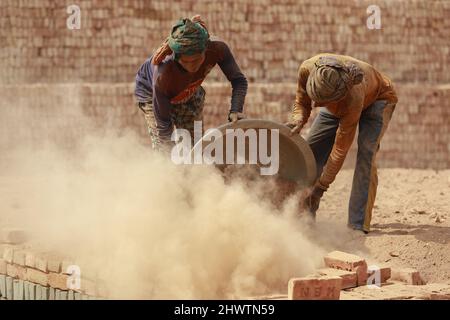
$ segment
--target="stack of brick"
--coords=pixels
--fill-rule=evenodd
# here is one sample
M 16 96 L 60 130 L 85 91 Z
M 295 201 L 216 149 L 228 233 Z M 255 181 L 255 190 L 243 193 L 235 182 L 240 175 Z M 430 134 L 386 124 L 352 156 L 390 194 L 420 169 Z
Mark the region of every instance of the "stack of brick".
M 78 275 L 73 274 L 73 267 L 62 257 L 53 253 L 40 253 L 36 252 L 23 243 L 26 238 L 23 231 L 17 230 L 2 230 L 0 233 L 1 244 L 0 245 L 0 299 L 15 300 L 86 300 L 99 299 L 100 294 L 99 289 L 100 287 L 97 282 L 83 277 L 77 279 Z
M 0 75 L 0 83 L 71 82 L 128 82 L 132 80 L 139 65 L 167 36 L 175 19 L 200 13 L 207 22 L 211 32 L 229 43 L 242 67 L 251 81 L 275 83 L 294 80 L 299 62 L 320 51 L 349 54 L 372 63 L 392 76 L 395 81 L 445 83 L 450 82 L 450 75 L 443 67 L 450 64 L 448 40 L 450 5 L 449 1 L 427 0 L 393 2 L 388 0 L 376 1 L 381 11 L 381 30 L 372 30 L 367 27 L 367 8 L 374 3 L 369 0 L 306 0 L 302 1 L 282 0 L 245 0 L 221 3 L 214 0 L 185 0 L 174 3 L 163 0 L 146 1 L 140 0 L 115 1 L 111 0 L 80 0 L 76 2 L 81 11 L 81 30 L 69 30 L 65 24 L 69 16 L 66 8 L 74 2 L 41 0 L 21 1 L 5 0 L 0 2 Z M 224 80 L 218 72 L 214 72 L 213 79 Z
M 389 279 L 394 281 L 403 282 L 409 285 L 424 285 L 425 281 L 421 277 L 418 271 L 409 268 L 401 269 L 392 269 L 387 266 L 368 266 L 365 259 L 355 255 L 339 251 L 333 251 L 324 257 L 325 268 L 317 270 L 315 274 L 300 278 L 291 278 L 288 285 L 288 299 L 293 300 L 339 300 L 341 290 L 345 290 L 367 285 L 375 286 L 379 287 L 386 283 Z
M 9 119 L 0 129 L 0 148 L 11 150 L 19 141 L 27 141 L 35 145 L 50 138 L 58 145 L 73 150 L 73 145 L 82 141 L 81 137 L 91 133 L 95 130 L 107 130 L 111 128 L 120 132 L 126 128 L 131 129 L 137 133 L 143 141 L 149 143 L 143 117 L 133 103 L 134 83 L 114 84 L 86 83 L 84 84 L 60 84 L 12 85 L 0 86 L 0 108 L 3 119 Z M 400 98 L 386 135 L 383 139 L 378 159 L 380 167 L 400 167 L 446 169 L 450 168 L 450 144 L 448 140 L 450 129 L 448 101 L 450 101 L 450 86 L 414 85 L 399 85 L 397 87 Z M 246 101 L 246 114 L 251 118 L 261 118 L 284 123 L 288 118 L 295 94 L 295 83 L 264 84 L 250 84 Z M 205 109 L 205 129 L 225 123 L 230 103 L 231 89 L 228 83 L 206 82 L 205 87 L 207 92 Z M 346 162 L 346 167 L 350 167 L 354 161 L 357 144 L 356 138 Z M 17 120 L 24 121 L 24 125 L 17 126 Z M 314 117 L 314 112 L 306 128 L 309 127 Z
M 400 98 L 388 129 L 381 143 L 381 148 L 378 157 L 380 167 L 397 167 L 446 169 L 450 168 L 450 144 L 448 140 L 450 133 L 450 110 L 447 105 L 450 100 L 450 85 L 426 85 L 410 84 L 406 85 L 398 84 L 396 89 Z M 246 112 L 249 117 L 268 119 L 280 122 L 287 121 L 295 96 L 296 84 L 278 83 L 280 84 L 251 84 L 246 99 Z M 211 87 L 207 86 L 208 91 L 207 104 L 205 111 L 207 125 L 214 126 L 224 122 L 225 112 L 229 106 L 229 98 L 232 90 L 223 90 L 216 85 Z M 357 136 L 347 159 L 345 167 L 352 167 L 356 157 L 357 141 Z M 314 111 L 305 129 L 309 128 L 315 116 Z
M 3 119 L 9 113 L 25 120 L 27 124 L 18 129 L 15 120 L 0 128 L 0 150 L 8 149 L 20 138 L 33 143 L 41 139 L 38 131 L 46 131 L 57 144 L 71 148 L 87 131 L 81 124 L 78 107 L 93 121 L 93 126 L 104 130 L 108 127 L 131 127 L 140 134 L 143 140 L 146 134 L 142 118 L 133 106 L 132 84 L 138 67 L 166 37 L 174 21 L 180 17 L 202 14 L 212 34 L 218 35 L 230 45 L 237 60 L 250 82 L 245 112 L 251 117 L 285 121 L 294 97 L 298 65 L 305 59 L 319 52 L 332 52 L 351 55 L 369 62 L 392 78 L 396 84 L 400 101 L 378 157 L 381 167 L 403 167 L 445 169 L 450 168 L 449 120 L 450 74 L 445 67 L 450 64 L 450 58 L 447 32 L 450 28 L 450 1 L 432 0 L 393 2 L 386 0 L 376 2 L 381 11 L 381 29 L 370 30 L 367 26 L 367 8 L 373 1 L 341 0 L 307 0 L 303 1 L 279 0 L 242 0 L 224 4 L 213 0 L 184 0 L 175 4 L 162 0 L 149 1 L 139 0 L 116 1 L 110 0 L 77 0 L 81 15 L 81 30 L 67 29 L 67 7 L 74 3 L 68 0 L 61 1 L 37 0 L 21 1 L 5 0 L 0 2 L 0 112 Z M 231 89 L 219 68 L 215 68 L 208 78 L 205 114 L 206 128 L 225 122 Z M 355 147 L 348 159 L 354 159 Z M 41 83 L 36 87 L 23 85 Z

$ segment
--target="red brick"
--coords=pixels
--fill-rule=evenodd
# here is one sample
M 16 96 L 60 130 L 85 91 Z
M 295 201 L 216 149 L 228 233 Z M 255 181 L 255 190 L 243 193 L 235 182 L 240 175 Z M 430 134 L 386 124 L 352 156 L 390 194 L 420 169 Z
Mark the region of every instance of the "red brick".
M 367 264 L 365 259 L 355 255 L 339 251 L 333 251 L 325 256 L 324 259 L 325 265 L 329 268 L 331 268 L 356 272 L 357 276 L 357 282 L 358 286 L 366 285 L 367 281 Z
M 61 272 L 61 268 L 62 258 L 61 258 L 55 254 L 51 253 L 41 253 L 35 256 L 35 267 L 40 270 L 44 272 L 50 272 L 59 273 Z
M 355 269 L 357 276 L 357 282 L 358 286 L 362 286 L 367 285 L 367 265 L 361 265 L 363 266 L 359 266 Z
M 48 275 L 48 282 L 49 286 L 55 288 L 63 290 L 67 290 L 69 289 L 67 285 L 67 280 L 69 276 L 64 274 L 50 272 Z
M 28 281 L 44 286 L 47 286 L 48 284 L 48 274 L 44 272 L 35 269 L 29 268 L 27 268 L 26 270 L 26 274 L 25 278 L 27 282 Z
M 325 265 L 330 268 L 334 268 L 344 270 L 351 271 L 355 271 L 356 267 L 366 265 L 365 259 L 355 255 L 339 251 L 333 251 L 326 255 L 324 258 Z
M 342 282 L 341 289 L 344 289 L 357 287 L 357 276 L 356 272 L 336 269 L 330 268 L 327 268 L 323 269 L 319 269 L 317 273 L 320 275 L 331 276 L 336 277 L 340 277 L 342 278 Z
M 6 267 L 7 269 L 7 275 L 13 278 L 24 279 L 25 279 L 26 269 L 25 267 L 8 263 Z
M 381 283 L 386 283 L 388 279 L 392 278 L 391 277 L 391 269 L 390 267 L 386 267 L 380 266 L 379 269 L 380 275 L 380 279 Z M 368 272 L 368 277 L 370 277 L 374 274 L 375 270 L 370 270 L 369 268 Z M 368 267 L 370 268 L 371 266 Z
M 48 265 L 46 257 L 42 255 L 36 255 L 35 258 L 35 268 L 44 272 L 47 272 L 48 270 L 47 265 Z
M 339 300 L 340 296 L 340 292 L 342 285 L 342 277 L 320 276 L 309 276 L 311 277 L 297 278 L 290 279 L 288 286 L 288 300 Z
M 36 264 L 36 258 L 35 253 L 31 252 L 32 251 L 27 251 L 25 255 L 25 266 L 28 267 L 35 268 Z
M 400 269 L 392 269 L 391 274 L 391 279 L 399 281 L 404 282 L 411 285 L 422 285 L 426 284 L 424 280 L 421 278 L 420 274 L 417 270 L 410 268 L 404 268 Z

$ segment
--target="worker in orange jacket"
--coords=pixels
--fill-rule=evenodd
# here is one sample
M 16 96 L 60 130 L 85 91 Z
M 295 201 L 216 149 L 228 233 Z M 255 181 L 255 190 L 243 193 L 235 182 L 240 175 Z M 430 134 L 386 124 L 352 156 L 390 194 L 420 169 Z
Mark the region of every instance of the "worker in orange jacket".
M 398 99 L 390 79 L 367 63 L 348 56 L 324 53 L 315 56 L 303 62 L 298 70 L 298 83 L 295 101 L 290 120 L 287 125 L 291 127 L 291 134 L 298 134 L 309 119 L 312 107 L 319 107 L 320 110 L 312 125 L 307 140 L 315 156 L 318 170 L 316 183 L 304 202 L 305 207 L 315 216 L 319 207 L 320 199 L 333 181 L 341 168 L 353 141 L 359 124 L 357 159 L 349 204 L 349 212 L 348 225 L 353 229 L 368 233 L 378 184 L 376 161 L 376 156 L 382 138 L 387 128 Z

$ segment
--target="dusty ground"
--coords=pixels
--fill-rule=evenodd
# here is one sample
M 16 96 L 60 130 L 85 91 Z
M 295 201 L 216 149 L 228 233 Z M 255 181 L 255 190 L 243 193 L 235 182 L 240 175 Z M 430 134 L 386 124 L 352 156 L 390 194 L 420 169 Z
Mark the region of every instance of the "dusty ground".
M 406 267 L 417 269 L 427 284 L 422 286 L 410 285 L 390 280 L 379 289 L 375 289 L 365 286 L 341 291 L 340 300 L 367 299 L 430 299 L 430 294 L 450 297 L 450 170 L 437 172 L 432 170 L 402 169 L 379 169 L 379 188 L 372 221 L 372 231 L 367 235 L 357 231 L 350 231 L 346 228 L 348 199 L 350 194 L 353 170 L 342 170 L 330 189 L 324 196 L 311 236 L 329 250 L 340 250 L 364 256 L 370 265 L 379 265 L 400 268 Z M 260 297 L 255 299 L 266 299 L 285 300 L 288 296 L 284 293 Z
M 384 263 L 394 267 L 410 267 L 418 269 L 427 282 L 450 283 L 450 170 L 436 172 L 432 170 L 384 169 L 379 171 L 379 187 L 372 220 L 372 232 L 367 235 L 349 235 L 344 227 L 347 219 L 347 209 L 353 170 L 343 170 L 324 198 L 318 213 L 318 231 L 327 229 L 330 222 L 337 221 L 342 228 L 340 241 L 333 238 L 325 239 L 323 243 L 331 248 L 338 244 L 341 250 L 360 254 L 369 258 L 369 262 L 376 263 Z
M 328 251 L 340 250 L 360 255 L 366 258 L 369 264 L 382 264 L 394 267 L 409 267 L 418 269 L 424 279 L 435 286 L 445 285 L 448 290 L 450 282 L 450 170 L 437 172 L 432 170 L 382 169 L 379 173 L 379 188 L 372 223 L 372 232 L 367 235 L 346 229 L 347 209 L 353 170 L 342 170 L 328 192 L 324 196 L 317 217 L 317 223 L 311 227 L 311 237 Z M 38 197 L 25 187 L 20 192 L 13 186 L 20 183 L 23 187 L 31 184 L 25 178 L 15 179 L 0 177 L 0 201 L 4 204 L 9 201 L 9 213 L 30 209 L 23 206 L 19 200 L 23 197 Z M 426 288 L 400 286 L 396 292 L 394 286 L 385 293 L 366 289 L 362 287 L 352 292 L 347 292 L 340 297 L 343 299 L 368 298 L 396 298 L 410 295 L 412 291 L 419 295 Z M 4 211 L 0 218 L 0 222 L 7 225 L 9 220 Z

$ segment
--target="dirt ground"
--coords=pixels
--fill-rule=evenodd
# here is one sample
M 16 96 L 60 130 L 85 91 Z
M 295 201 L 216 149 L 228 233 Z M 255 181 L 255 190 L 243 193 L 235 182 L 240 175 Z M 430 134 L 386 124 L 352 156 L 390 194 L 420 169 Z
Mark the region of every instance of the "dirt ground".
M 346 226 L 348 201 L 350 193 L 353 170 L 342 170 L 338 175 L 336 180 L 325 194 L 317 215 L 317 222 L 311 226 L 311 238 L 327 251 L 339 250 L 359 255 L 366 258 L 369 265 L 386 265 L 392 267 L 406 267 L 418 269 L 425 281 L 434 285 L 445 285 L 448 291 L 450 281 L 450 170 L 441 171 L 410 169 L 380 169 L 379 174 L 379 187 L 372 222 L 372 230 L 368 235 L 355 231 L 350 231 Z M 0 176 L 0 201 L 4 204 L 9 201 L 9 213 L 18 213 L 25 209 L 18 200 L 22 197 L 34 197 L 32 190 L 22 189 L 24 193 L 19 194 L 13 184 L 30 185 L 25 178 L 13 179 Z M 395 285 L 384 293 L 380 291 L 375 292 L 361 287 L 341 295 L 341 299 L 382 298 L 405 296 L 416 290 L 419 295 L 422 286 L 399 286 L 395 293 Z M 7 225 L 9 220 L 4 211 L 0 216 L 0 224 Z
M 309 236 L 329 251 L 339 250 L 359 255 L 367 260 L 369 265 L 386 266 L 393 268 L 413 268 L 419 271 L 426 285 L 410 285 L 390 280 L 375 290 L 369 286 L 362 286 L 341 291 L 340 300 L 369 299 L 383 300 L 400 299 L 430 299 L 430 294 L 450 296 L 450 170 L 441 171 L 410 169 L 381 169 L 379 173 L 379 187 L 372 220 L 372 231 L 365 236 L 362 232 L 349 230 L 346 226 L 353 170 L 342 170 L 322 200 L 315 224 L 311 225 L 311 232 Z M 254 298 L 261 299 L 287 300 L 285 292 L 272 295 Z
M 325 195 L 318 213 L 316 231 L 325 233 L 328 227 L 342 226 L 342 229 L 337 230 L 341 237 L 340 239 L 324 236 L 324 245 L 330 248 L 359 254 L 367 258 L 369 263 L 384 264 L 394 267 L 410 267 L 419 270 L 422 276 L 427 282 L 442 283 L 450 283 L 450 170 L 441 171 L 409 169 L 381 169 L 379 173 L 379 187 L 372 220 L 372 231 L 367 235 L 358 232 L 350 233 L 345 228 L 348 211 L 348 201 L 350 193 L 353 170 L 344 170 L 340 172 L 336 180 Z

